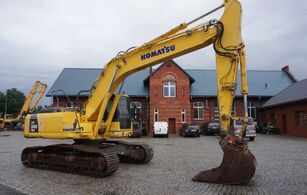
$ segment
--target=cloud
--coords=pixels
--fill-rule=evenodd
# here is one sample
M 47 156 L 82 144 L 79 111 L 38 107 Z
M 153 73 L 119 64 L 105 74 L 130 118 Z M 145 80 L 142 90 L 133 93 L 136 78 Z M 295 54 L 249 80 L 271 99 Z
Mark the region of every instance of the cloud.
M 165 32 L 183 22 L 187 22 L 200 15 L 218 6 L 222 1 L 197 0 L 189 1 L 184 0 L 172 1 L 163 1 L 125 0 L 121 1 L 105 0 L 91 0 L 87 1 L 77 0 L 45 0 L 37 1 L 33 0 L 25 1 L 11 0 L 9 1 L 0 1 L 0 56 L 1 76 L 0 90 L 16 87 L 27 92 L 32 86 L 35 80 L 40 80 L 51 86 L 64 67 L 101 67 L 119 52 L 133 46 L 140 45 Z M 248 69 L 279 69 L 285 65 L 289 65 L 293 73 L 300 79 L 307 78 L 307 69 L 305 65 L 305 57 L 307 50 L 304 44 L 307 40 L 306 35 L 307 28 L 305 18 L 307 11 L 307 2 L 300 0 L 294 1 L 282 0 L 277 2 L 260 0 L 254 1 L 242 0 L 244 14 L 242 32 L 246 45 Z M 184 68 L 215 68 L 214 55 L 212 46 L 182 57 L 175 60 Z M 212 17 L 207 19 L 217 18 L 217 13 Z

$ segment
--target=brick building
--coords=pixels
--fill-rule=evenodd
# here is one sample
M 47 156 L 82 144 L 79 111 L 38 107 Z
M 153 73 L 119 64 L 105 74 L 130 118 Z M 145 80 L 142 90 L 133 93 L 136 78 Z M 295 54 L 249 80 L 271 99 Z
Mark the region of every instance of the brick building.
M 295 83 L 282 91 L 275 96 L 270 99 L 264 104 L 261 106 L 260 115 L 262 122 L 271 122 L 275 123 L 277 128 L 281 134 L 287 134 L 297 136 L 307 137 L 307 79 L 300 81 Z
M 123 87 L 123 91 L 130 96 L 132 114 L 135 119 L 140 120 L 144 129 L 148 130 L 151 134 L 154 121 L 165 121 L 169 123 L 169 131 L 176 134 L 183 123 L 201 124 L 218 118 L 216 76 L 216 70 L 192 69 L 183 69 L 172 60 L 164 63 L 154 70 L 150 69 L 142 70 L 129 76 L 125 81 Z M 282 69 L 284 70 L 270 71 L 252 70 L 248 71 L 249 94 L 248 103 L 248 107 L 249 115 L 254 118 L 259 118 L 258 108 L 266 101 L 270 98 L 295 82 L 295 79 L 288 69 Z M 66 96 L 75 104 L 81 105 L 87 98 L 88 94 L 84 93 L 80 94 L 80 98 L 77 100 L 76 95 L 82 90 L 89 90 L 93 81 L 99 76 L 101 69 L 95 69 L 65 68 L 61 73 L 47 94 L 46 97 L 53 97 L 53 106 L 67 107 L 71 106 L 61 90 L 65 91 Z M 238 75 L 238 83 L 233 112 L 236 115 L 243 116 L 243 99 L 240 93 L 241 86 L 240 81 L 240 75 Z

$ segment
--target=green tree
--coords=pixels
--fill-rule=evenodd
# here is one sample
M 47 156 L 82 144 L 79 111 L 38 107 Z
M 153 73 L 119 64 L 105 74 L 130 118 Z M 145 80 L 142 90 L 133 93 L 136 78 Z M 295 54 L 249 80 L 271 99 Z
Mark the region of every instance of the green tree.
M 6 90 L 6 93 L 0 92 L 0 112 L 4 114 L 5 110 L 5 105 L 6 97 L 7 95 L 7 112 L 5 113 L 10 114 L 17 115 L 22 107 L 25 100 L 25 96 L 23 92 L 20 91 L 15 88 L 14 88 Z

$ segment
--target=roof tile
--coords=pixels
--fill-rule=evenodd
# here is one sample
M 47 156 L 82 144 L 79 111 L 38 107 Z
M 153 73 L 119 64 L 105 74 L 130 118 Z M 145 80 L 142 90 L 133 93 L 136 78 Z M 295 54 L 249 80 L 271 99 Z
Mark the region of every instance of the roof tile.
M 307 79 L 304 79 L 304 80 L 297 82 L 290 86 L 286 88 L 279 93 L 275 96 L 269 99 L 266 103 L 262 105 L 262 108 L 266 108 L 283 104 L 287 103 L 294 102 L 307 99 Z
M 59 92 L 54 93 L 54 91 L 62 89 L 69 96 L 73 96 L 77 95 L 79 91 L 90 89 L 93 81 L 99 76 L 102 69 L 92 68 L 64 68 L 57 79 L 49 90 L 46 96 L 63 95 L 63 93 Z M 281 71 L 272 71 L 250 70 L 248 72 L 249 96 L 273 96 L 292 84 L 293 82 L 285 72 Z M 216 79 L 216 70 L 192 69 L 184 69 L 195 81 L 191 86 L 191 96 L 217 96 Z M 148 96 L 149 94 L 148 87 L 143 84 L 144 79 L 148 77 L 149 73 L 149 69 L 144 69 L 129 76 L 125 81 L 123 88 L 123 92 L 124 92 L 131 96 Z M 236 95 L 240 95 L 241 82 L 239 74 L 238 79 L 238 83 Z M 83 96 L 88 94 L 83 93 Z

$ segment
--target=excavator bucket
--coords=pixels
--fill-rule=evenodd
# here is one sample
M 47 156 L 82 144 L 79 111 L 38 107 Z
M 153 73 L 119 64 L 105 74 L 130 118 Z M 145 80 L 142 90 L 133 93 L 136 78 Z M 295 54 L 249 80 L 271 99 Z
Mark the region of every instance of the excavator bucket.
M 249 149 L 248 150 L 247 142 L 244 140 L 234 136 L 235 135 L 228 135 L 228 136 L 220 140 L 220 145 L 224 153 L 222 162 L 220 166 L 216 168 L 209 170 L 202 171 L 192 178 L 193 181 L 210 183 L 227 184 L 241 184 L 246 183 L 254 176 L 256 168 L 256 159 Z

